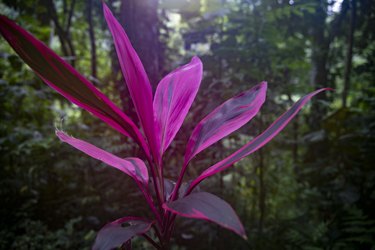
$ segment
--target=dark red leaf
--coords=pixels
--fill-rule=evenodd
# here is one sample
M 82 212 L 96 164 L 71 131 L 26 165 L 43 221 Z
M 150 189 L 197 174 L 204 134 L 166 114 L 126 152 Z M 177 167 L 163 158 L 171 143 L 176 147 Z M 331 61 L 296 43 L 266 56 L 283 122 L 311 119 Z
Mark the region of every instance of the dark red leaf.
M 231 166 L 238 161 L 242 159 L 262 147 L 275 137 L 298 113 L 305 104 L 314 96 L 322 91 L 331 90 L 327 88 L 323 88 L 315 91 L 303 97 L 299 100 L 287 111 L 282 115 L 273 123 L 261 134 L 255 138 L 238 150 L 223 160 L 210 167 L 194 180 L 189 188 L 188 193 L 202 181 L 208 177 L 213 175 L 226 169 Z
M 184 165 L 185 167 L 191 159 L 200 152 L 214 143 L 240 128 L 252 119 L 258 112 L 265 100 L 266 97 L 267 83 L 263 82 L 254 87 L 228 100 L 219 106 L 202 120 L 198 124 L 193 131 L 189 139 L 186 149 Z
M 101 92 L 90 82 L 86 79 L 76 70 L 40 41 L 5 16 L 0 15 L 0 32 L 17 53 L 25 62 L 43 81 L 70 101 L 90 112 L 124 135 L 132 137 L 140 144 L 148 155 L 148 148 L 139 130 L 133 122 Z
M 125 217 L 107 224 L 98 232 L 94 245 L 92 249 L 95 250 L 110 250 L 119 247 L 126 242 L 136 235 L 140 235 L 146 233 L 151 227 L 153 223 L 137 217 Z
M 172 202 L 167 203 L 163 205 L 163 208 L 173 213 L 184 217 L 191 218 L 201 219 L 213 222 L 219 225 L 236 233 L 242 237 L 247 239 L 245 231 L 243 226 L 235 212 L 229 204 L 220 198 L 212 194 L 205 192 L 199 192 L 197 193 L 193 193 L 185 197 Z

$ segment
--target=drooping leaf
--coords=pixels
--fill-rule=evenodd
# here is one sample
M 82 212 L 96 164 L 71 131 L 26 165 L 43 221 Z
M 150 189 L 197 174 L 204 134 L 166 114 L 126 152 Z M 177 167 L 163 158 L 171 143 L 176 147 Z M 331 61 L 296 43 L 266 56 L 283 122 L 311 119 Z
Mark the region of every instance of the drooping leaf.
M 194 129 L 187 145 L 185 156 L 185 165 L 196 155 L 203 150 L 219 140 L 240 128 L 255 116 L 264 102 L 266 97 L 267 83 L 263 82 L 248 90 L 228 100 L 219 106 L 202 120 Z
M 148 174 L 147 168 L 143 161 L 137 158 L 128 158 L 122 159 L 89 143 L 69 136 L 61 131 L 56 131 L 56 134 L 59 138 L 62 141 L 69 144 L 75 148 L 94 158 L 103 162 L 123 172 L 142 183 L 147 185 L 149 179 Z
M 160 145 L 157 142 L 154 126 L 154 122 L 152 98 L 152 89 L 147 75 L 140 59 L 131 44 L 130 41 L 120 23 L 116 19 L 108 7 L 107 7 L 103 1 L 103 9 L 105 18 L 112 34 L 116 51 L 122 71 L 124 77 L 142 127 L 147 139 L 154 157 L 159 160 Z
M 133 237 L 137 235 L 145 234 L 151 227 L 153 223 L 141 218 L 135 217 L 125 217 L 107 224 L 98 232 L 94 245 L 92 249 L 95 250 L 110 250 L 119 247 Z
M 17 53 L 25 62 L 43 81 L 70 101 L 90 112 L 124 135 L 129 136 L 136 140 L 143 148 L 148 155 L 148 149 L 140 132 L 134 123 L 102 93 L 91 83 L 80 74 L 70 65 L 63 60 L 59 56 L 40 41 L 5 16 L 0 15 L 0 32 Z
M 205 192 L 200 192 L 196 193 L 193 193 L 183 198 L 164 204 L 163 208 L 173 213 L 184 217 L 191 218 L 201 219 L 213 222 L 219 225 L 236 233 L 242 237 L 246 239 L 246 234 L 243 226 L 235 212 L 229 204 L 215 195 Z
M 193 181 L 189 189 L 188 193 L 197 185 L 203 180 L 210 176 L 211 176 L 226 169 L 238 161 L 252 153 L 260 148 L 266 144 L 271 140 L 289 123 L 292 118 L 294 118 L 301 109 L 312 97 L 321 92 L 327 90 L 331 90 L 328 88 L 324 88 L 315 91 L 305 96 L 300 99 L 287 111 L 282 115 L 273 123 L 262 133 L 238 150 L 223 160 L 210 167 L 206 170 L 199 176 Z
M 198 91 L 202 77 L 202 69 L 203 71 L 202 63 L 198 57 L 194 57 L 189 64 L 187 64 L 175 70 L 162 79 L 157 88 L 156 91 L 153 104 L 155 116 L 155 126 L 158 132 L 157 134 L 161 145 L 161 154 L 165 152 L 180 128 L 187 114 Z

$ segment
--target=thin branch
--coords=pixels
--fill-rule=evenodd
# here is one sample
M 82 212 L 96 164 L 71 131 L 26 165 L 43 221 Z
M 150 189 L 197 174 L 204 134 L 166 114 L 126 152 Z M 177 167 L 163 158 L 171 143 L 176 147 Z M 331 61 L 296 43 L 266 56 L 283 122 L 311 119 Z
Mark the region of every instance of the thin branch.
M 71 61 L 72 66 L 74 66 L 75 58 L 75 50 L 72 43 L 70 39 L 70 32 L 68 31 L 66 32 L 61 25 L 59 21 L 56 8 L 54 2 L 51 0 L 46 0 L 46 7 L 47 5 L 49 11 L 48 12 L 51 19 L 54 23 L 56 30 L 58 36 L 61 44 L 61 46 L 64 56 L 70 57 L 74 58 Z
M 148 192 L 145 190 L 144 185 L 137 180 L 136 179 L 136 183 L 138 187 L 144 196 L 149 206 L 153 213 L 154 213 L 155 217 L 160 225 L 162 225 L 162 221 L 160 215 L 158 211 L 154 205 L 154 204 Z
M 71 26 L 71 22 L 73 15 L 75 5 L 76 1 L 77 0 L 72 0 L 69 10 L 68 16 L 66 20 L 66 23 L 65 30 L 68 34 Z

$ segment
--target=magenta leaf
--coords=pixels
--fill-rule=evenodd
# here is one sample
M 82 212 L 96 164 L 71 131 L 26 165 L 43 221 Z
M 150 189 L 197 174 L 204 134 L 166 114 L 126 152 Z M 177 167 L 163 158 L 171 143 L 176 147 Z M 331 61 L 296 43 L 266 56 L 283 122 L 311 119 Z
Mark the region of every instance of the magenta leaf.
M 151 227 L 153 223 L 146 220 L 142 218 L 134 217 L 125 217 L 107 224 L 98 232 L 94 245 L 92 249 L 95 250 L 109 250 L 120 247 L 129 240 L 131 240 L 134 236 L 139 235 L 145 234 Z
M 264 102 L 266 97 L 267 84 L 266 82 L 262 82 L 251 89 L 240 94 L 228 100 L 219 106 L 202 120 L 194 129 L 187 145 L 185 156 L 185 161 L 184 165 L 187 165 L 192 158 L 200 152 L 214 143 L 238 129 L 244 125 L 256 115 Z
M 213 175 L 226 169 L 238 161 L 245 157 L 254 152 L 266 144 L 271 140 L 289 123 L 292 118 L 294 118 L 301 109 L 312 97 L 321 92 L 327 90 L 331 90 L 328 88 L 324 88 L 315 91 L 305 96 L 300 99 L 287 111 L 282 115 L 273 123 L 262 133 L 238 150 L 223 160 L 210 167 L 194 180 L 189 188 L 188 193 L 196 186 L 202 181 L 208 177 Z
M 205 192 L 197 192 L 189 195 L 185 197 L 172 202 L 166 203 L 163 206 L 163 208 L 173 213 L 184 217 L 191 218 L 201 219 L 213 222 L 221 226 L 234 232 L 242 237 L 246 239 L 246 234 L 243 226 L 235 212 L 229 204 L 220 198 L 212 194 Z
M 86 79 L 70 65 L 63 60 L 54 52 L 45 45 L 5 16 L 0 15 L 0 32 L 13 48 L 16 52 L 44 82 L 54 89 L 70 101 L 90 112 L 124 135 L 129 136 L 136 140 L 143 148 L 148 155 L 148 149 L 140 132 L 133 122 L 101 92 L 97 89 Z
M 162 79 L 157 88 L 155 95 L 153 104 L 155 116 L 155 126 L 157 130 L 157 134 L 161 147 L 161 154 L 163 154 L 174 138 L 181 126 L 187 114 L 198 91 L 202 77 L 202 69 L 203 71 L 202 63 L 198 57 L 194 57 L 189 64 L 187 64 L 175 70 Z
M 147 168 L 142 160 L 135 158 L 128 158 L 122 159 L 89 143 L 69 136 L 61 131 L 56 131 L 56 134 L 59 138 L 62 141 L 69 144 L 75 148 L 94 158 L 103 162 L 121 171 L 130 176 L 136 180 L 147 186 L 149 180 Z
M 154 126 L 154 121 L 152 101 L 152 91 L 150 83 L 141 61 L 131 44 L 123 28 L 113 15 L 108 7 L 103 3 L 104 15 L 113 37 L 114 43 L 120 64 L 127 86 L 133 102 L 141 124 L 151 149 L 154 157 L 158 160 L 160 156 L 159 152 L 160 145 L 157 144 Z

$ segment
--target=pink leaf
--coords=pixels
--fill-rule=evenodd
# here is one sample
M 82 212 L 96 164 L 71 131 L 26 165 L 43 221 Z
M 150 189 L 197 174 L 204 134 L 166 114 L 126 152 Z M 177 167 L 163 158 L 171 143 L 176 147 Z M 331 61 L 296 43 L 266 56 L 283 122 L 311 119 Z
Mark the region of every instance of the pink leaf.
M 263 82 L 252 88 L 228 100 L 218 107 L 203 119 L 194 129 L 187 145 L 185 156 L 185 165 L 196 155 L 203 150 L 219 140 L 240 128 L 255 116 L 264 102 L 266 97 L 267 83 Z
M 157 144 L 154 128 L 154 122 L 152 100 L 152 91 L 150 83 L 141 61 L 131 44 L 123 28 L 113 15 L 108 7 L 103 3 L 104 15 L 113 37 L 114 43 L 122 71 L 130 94 L 140 121 L 154 157 L 158 160 L 160 156 L 159 151 L 160 145 Z
M 173 213 L 184 217 L 191 218 L 201 219 L 213 222 L 221 226 L 234 232 L 244 238 L 247 239 L 245 231 L 243 226 L 235 212 L 229 204 L 215 195 L 205 192 L 197 192 L 189 195 L 185 197 L 169 203 L 163 204 L 163 208 Z
M 123 172 L 142 183 L 146 185 L 148 184 L 148 173 L 147 168 L 142 160 L 135 158 L 128 158 L 122 159 L 89 143 L 69 136 L 61 131 L 56 131 L 56 134 L 59 138 L 62 141 L 69 144 L 75 148 L 94 158 L 103 162 Z
M 135 236 L 144 234 L 149 231 L 153 223 L 146 220 L 142 218 L 134 217 L 125 217 L 107 224 L 98 232 L 94 245 L 92 249 L 95 250 L 108 250 L 117 248 L 129 240 L 130 240 Z
M 13 48 L 16 52 L 44 82 L 54 89 L 70 101 L 87 110 L 123 134 L 131 137 L 137 141 L 143 148 L 148 155 L 148 149 L 140 132 L 133 122 L 101 92 L 97 89 L 71 66 L 45 45 L 5 16 L 0 15 L 0 32 Z
M 331 90 L 328 88 L 324 88 L 315 91 L 303 97 L 298 101 L 287 111 L 282 115 L 273 123 L 261 134 L 255 138 L 238 150 L 223 160 L 217 163 L 206 170 L 199 176 L 194 180 L 189 188 L 188 193 L 197 185 L 206 178 L 224 170 L 243 158 L 254 152 L 265 145 L 271 140 L 289 123 L 292 118 L 294 118 L 301 109 L 312 97 L 321 92 L 327 90 Z
M 189 64 L 187 64 L 177 69 L 162 79 L 157 88 L 153 104 L 155 116 L 155 125 L 161 146 L 161 155 L 166 150 L 180 128 L 187 114 L 198 91 L 202 77 L 202 63 L 198 57 L 194 57 Z

